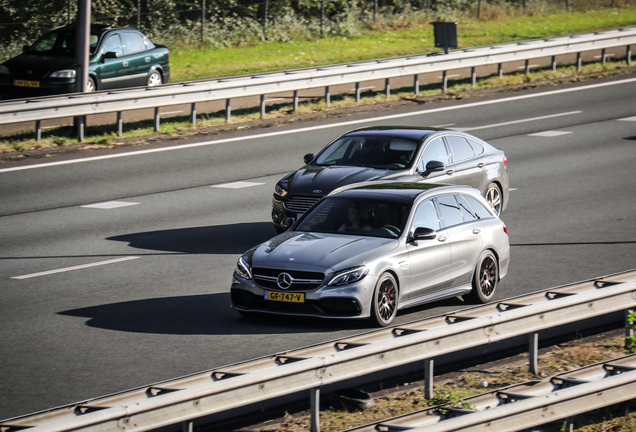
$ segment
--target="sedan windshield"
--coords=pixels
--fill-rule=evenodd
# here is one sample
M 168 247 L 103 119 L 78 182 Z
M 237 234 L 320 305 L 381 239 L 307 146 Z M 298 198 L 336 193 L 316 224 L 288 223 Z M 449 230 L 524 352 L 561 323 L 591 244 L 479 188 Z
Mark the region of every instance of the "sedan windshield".
M 326 233 L 349 234 L 374 237 L 393 238 L 399 237 L 403 231 L 410 212 L 411 203 L 386 200 L 339 197 L 328 197 L 311 210 L 300 222 L 294 231 Z
M 53 31 L 42 36 L 29 50 L 29 52 L 34 53 L 62 55 L 75 55 L 75 31 Z M 96 33 L 89 36 L 90 54 L 94 54 L 99 37 Z
M 400 170 L 410 166 L 415 154 L 418 145 L 416 141 L 388 136 L 369 135 L 371 136 L 347 136 L 340 138 L 320 153 L 315 163 L 321 166 L 337 165 L 342 166 L 360 166 L 391 170 Z

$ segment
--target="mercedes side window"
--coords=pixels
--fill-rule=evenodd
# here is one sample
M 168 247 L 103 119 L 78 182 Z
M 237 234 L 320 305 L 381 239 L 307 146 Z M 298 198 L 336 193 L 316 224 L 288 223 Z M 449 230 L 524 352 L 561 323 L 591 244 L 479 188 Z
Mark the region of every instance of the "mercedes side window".
M 491 213 L 481 202 L 474 198 L 468 195 L 463 195 L 463 196 L 470 206 L 473 211 L 480 219 L 484 218 L 493 217 Z
M 429 199 L 421 203 L 418 207 L 414 215 L 412 225 L 412 230 L 419 228 L 427 228 L 432 229 L 436 231 L 440 229 L 440 223 L 438 215 L 433 201 Z
M 123 55 L 123 50 L 119 34 L 114 34 L 107 39 L 104 44 L 103 53 L 111 52 L 115 52 L 119 55 Z
M 456 225 L 464 223 L 464 221 L 461 210 L 454 195 L 445 195 L 437 198 L 439 209 L 441 214 L 442 224 L 444 228 L 447 228 Z
M 479 218 L 466 201 L 462 195 L 456 195 L 456 198 L 463 215 L 464 221 L 468 222 L 480 219 Z
M 419 172 L 424 172 L 426 168 L 426 164 L 431 161 L 439 161 L 447 165 L 449 164 L 449 160 L 445 145 L 442 138 L 436 138 L 427 144 L 418 163 L 417 170 Z
M 446 137 L 451 149 L 453 156 L 454 163 L 460 162 L 472 158 L 475 154 L 473 149 L 465 138 L 458 136 L 451 135 Z

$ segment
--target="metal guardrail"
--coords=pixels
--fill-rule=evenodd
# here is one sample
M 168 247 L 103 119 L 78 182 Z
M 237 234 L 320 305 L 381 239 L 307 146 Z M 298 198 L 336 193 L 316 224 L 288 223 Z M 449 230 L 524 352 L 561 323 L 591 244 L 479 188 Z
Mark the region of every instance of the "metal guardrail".
M 636 270 L 620 274 L 546 290 L 411 323 L 379 330 L 333 342 L 304 348 L 160 383 L 146 387 L 11 419 L 0 422 L 2 432 L 23 430 L 27 432 L 106 431 L 122 430 L 145 431 L 179 423 L 282 396 L 310 390 L 312 405 L 312 430 L 319 431 L 318 414 L 319 389 L 326 385 L 454 352 L 618 311 L 636 307 Z
M 226 99 L 228 111 L 230 99 L 261 95 L 261 110 L 264 110 L 264 94 L 294 91 L 294 107 L 298 104 L 298 91 L 325 87 L 328 99 L 330 86 L 345 84 L 356 84 L 356 96 L 359 100 L 359 82 L 408 76 L 414 76 L 415 93 L 419 93 L 419 74 L 442 72 L 446 86 L 446 71 L 463 68 L 471 68 L 474 82 L 475 68 L 497 64 L 501 75 L 501 65 L 506 62 L 525 61 L 529 70 L 529 60 L 544 57 L 552 57 L 552 66 L 556 68 L 556 56 L 576 53 L 579 66 L 582 52 L 601 50 L 605 59 L 605 49 L 625 46 L 628 64 L 631 59 L 631 45 L 636 43 L 636 27 L 627 27 L 620 29 L 568 36 L 532 40 L 452 51 L 448 54 L 440 55 L 424 54 L 304 69 L 172 84 L 156 87 L 68 95 L 12 101 L 0 103 L 0 125 L 25 122 L 117 112 L 119 128 L 121 132 L 121 112 L 126 111 L 151 108 L 155 108 L 155 129 L 159 124 L 159 107 L 191 103 L 193 124 L 196 120 L 196 103 Z
M 460 431 L 464 432 L 491 431 L 505 432 L 522 430 L 570 417 L 614 404 L 634 399 L 636 392 L 636 354 L 555 375 L 545 379 L 511 386 L 461 400 L 451 406 L 440 406 L 352 429 L 351 432 L 389 432 L 398 431 L 421 432 L 443 432 Z

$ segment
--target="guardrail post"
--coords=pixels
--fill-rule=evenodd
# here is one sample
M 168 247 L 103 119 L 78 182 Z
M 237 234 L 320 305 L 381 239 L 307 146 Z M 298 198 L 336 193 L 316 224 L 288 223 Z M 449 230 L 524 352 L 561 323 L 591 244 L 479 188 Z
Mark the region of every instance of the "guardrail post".
M 607 49 L 603 48 L 601 54 L 602 64 L 605 64 L 606 62 L 607 55 L 606 54 L 606 50 Z
M 310 413 L 311 417 L 310 424 L 310 432 L 320 432 L 320 416 L 319 418 L 320 410 L 320 388 L 315 388 L 310 390 Z
M 433 398 L 433 393 L 434 371 L 434 359 L 425 359 L 424 362 L 424 398 L 429 400 Z
M 447 79 L 448 81 L 447 75 L 447 71 L 443 71 L 442 76 L 443 90 L 444 94 L 447 90 Z
M 160 128 L 160 111 L 159 107 L 156 107 L 154 111 L 154 128 L 155 132 L 159 132 Z
M 555 72 L 556 72 L 557 69 L 556 56 L 552 56 L 551 59 L 551 63 L 552 71 Z
M 76 123 L 77 127 L 78 140 L 79 142 L 83 142 L 85 137 L 85 127 L 86 117 L 84 116 L 80 116 L 76 117 L 77 121 Z
M 360 103 L 360 84 L 358 81 L 355 85 L 355 89 L 356 103 Z
M 419 96 L 420 91 L 419 88 L 419 75 L 415 74 L 417 75 L 414 75 L 414 92 L 416 96 Z
M 191 103 L 191 123 L 194 128 L 196 128 L 196 117 L 197 113 L 196 108 L 196 103 Z
M 580 52 L 578 52 L 577 55 L 577 71 L 580 71 L 582 67 L 582 56 Z
M 298 109 L 298 92 L 296 89 L 293 93 L 293 110 L 295 113 Z
M 327 86 L 325 88 L 325 97 L 326 107 L 330 107 L 330 88 L 331 87 Z
M 634 339 L 634 324 L 636 324 L 634 321 L 630 320 L 630 315 L 634 313 L 634 310 L 626 310 L 625 313 L 625 348 L 629 347 Z
M 538 333 L 531 333 L 529 336 L 529 372 L 535 375 L 538 375 Z
M 261 95 L 260 98 L 261 117 L 262 119 L 265 115 L 265 95 Z
M 503 78 L 503 65 L 504 64 L 500 63 L 498 65 L 498 74 L 499 78 Z
M 231 101 L 228 97 L 228 99 L 226 99 L 225 109 L 226 113 L 226 122 L 229 123 L 231 119 Z
M 385 80 L 385 91 L 387 99 L 390 97 L 390 80 L 391 79 L 387 78 Z
M 123 122 L 122 113 L 123 112 L 119 111 L 117 113 L 117 119 L 116 119 L 118 135 L 120 137 L 122 137 L 123 133 Z
M 631 45 L 628 45 L 626 48 L 626 57 L 627 65 L 630 66 L 631 66 Z
M 42 130 L 41 125 L 41 120 L 36 120 L 35 126 L 36 132 L 36 141 L 40 141 L 41 139 L 41 134 Z
M 525 74 L 528 75 L 529 75 L 530 71 L 530 66 L 529 59 L 526 59 L 525 62 Z
M 191 421 L 184 421 L 182 424 L 182 432 L 193 432 L 194 428 L 193 427 L 193 422 Z
M 476 67 L 472 67 L 471 70 L 471 76 L 472 86 L 475 87 L 476 87 Z

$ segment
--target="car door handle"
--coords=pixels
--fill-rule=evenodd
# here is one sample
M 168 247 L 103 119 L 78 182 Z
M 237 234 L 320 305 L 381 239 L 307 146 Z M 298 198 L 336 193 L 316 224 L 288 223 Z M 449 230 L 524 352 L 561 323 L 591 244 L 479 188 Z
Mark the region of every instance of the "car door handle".
M 447 175 L 452 175 L 454 172 L 454 170 L 449 170 L 447 171 L 446 172 Z
M 473 234 L 479 234 L 481 231 L 481 229 L 479 228 L 475 228 L 472 230 Z
M 479 163 L 478 166 L 480 168 L 482 168 L 486 165 L 483 163 Z
M 438 241 L 443 242 L 444 242 L 448 239 L 447 238 L 446 236 L 440 236 L 439 238 L 438 236 Z
M 126 61 L 125 61 L 121 64 L 123 64 L 123 67 L 128 67 L 129 63 Z
M 149 63 L 150 61 L 150 57 L 145 57 L 145 59 L 144 59 L 146 63 Z

